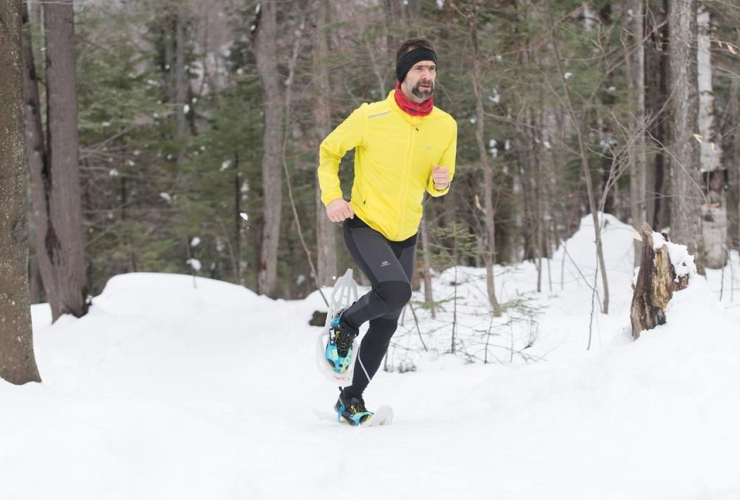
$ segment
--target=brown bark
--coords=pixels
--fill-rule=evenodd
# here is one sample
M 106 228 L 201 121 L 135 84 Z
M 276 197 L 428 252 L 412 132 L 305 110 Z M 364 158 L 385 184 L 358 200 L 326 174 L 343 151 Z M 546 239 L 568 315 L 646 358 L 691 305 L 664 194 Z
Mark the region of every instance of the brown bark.
M 420 232 L 422 247 L 422 278 L 424 282 L 424 297 L 425 303 L 430 307 L 432 319 L 436 318 L 436 310 L 434 302 L 431 272 L 431 253 L 429 245 L 428 214 L 428 209 L 425 204 L 424 211 L 421 223 Z
M 32 303 L 39 303 L 44 295 L 55 294 L 55 281 L 49 256 L 44 250 L 44 236 L 48 229 L 48 205 L 46 195 L 46 178 L 48 174 L 48 160 L 43 134 L 40 103 L 31 34 L 31 18 L 27 2 L 23 1 L 23 26 L 22 41 L 24 72 L 23 76 L 25 141 L 29 171 L 32 188 L 30 197 L 33 203 L 33 217 L 31 226 L 35 235 L 30 266 L 31 276 Z M 40 19 L 40 5 L 36 4 L 39 13 L 36 19 Z
M 277 293 L 277 259 L 280 231 L 282 200 L 283 108 L 283 100 L 278 64 L 276 46 L 278 42 L 277 15 L 276 0 L 268 0 L 261 3 L 259 18 L 256 24 L 254 39 L 254 48 L 264 105 L 263 157 L 262 162 L 263 197 L 263 236 L 260 254 L 260 263 L 258 279 L 258 292 L 274 298 Z
M 738 121 L 740 116 L 740 78 L 735 77 L 733 84 L 733 88 L 731 94 L 731 116 L 735 116 L 735 123 L 733 135 L 733 158 L 735 186 L 736 213 L 735 242 L 734 248 L 740 251 L 740 122 Z
M 41 382 L 34 354 L 28 276 L 28 236 L 26 191 L 27 187 L 26 160 L 23 123 L 23 66 L 21 34 L 22 26 L 22 9 L 20 0 L 0 0 L 0 132 L 0 215 L 0 377 L 14 384 L 22 384 L 33 381 Z
M 313 48 L 314 68 L 317 84 L 316 105 L 314 109 L 314 117 L 316 125 L 316 135 L 317 143 L 323 140 L 331 131 L 331 111 L 330 100 L 331 92 L 329 74 L 327 66 L 329 53 L 328 41 L 326 27 L 330 22 L 329 9 L 328 3 L 323 0 L 317 0 L 314 5 L 318 27 Z M 319 286 L 329 286 L 333 285 L 337 270 L 336 227 L 327 217 L 324 205 L 321 201 L 321 194 L 317 179 L 315 191 L 316 200 L 317 236 L 317 252 L 318 256 L 317 271 L 318 275 L 317 279 Z
M 495 293 L 494 273 L 495 255 L 495 210 L 493 200 L 493 167 L 490 161 L 489 153 L 485 144 L 484 133 L 485 117 L 482 99 L 482 79 L 481 56 L 479 52 L 477 33 L 477 18 L 478 5 L 470 17 L 471 39 L 473 50 L 473 61 L 474 65 L 473 80 L 473 87 L 476 103 L 476 141 L 483 171 L 484 181 L 483 191 L 485 228 L 486 228 L 484 258 L 486 269 L 486 280 L 489 302 L 493 310 L 493 314 L 497 317 L 501 315 L 501 308 Z
M 39 254 L 45 252 L 47 256 L 39 259 L 48 299 L 51 306 L 53 322 L 67 312 L 81 318 L 88 310 L 86 273 L 84 255 L 84 234 L 82 222 L 78 152 L 77 107 L 74 44 L 74 14 L 72 0 L 44 3 L 44 27 L 46 42 L 47 110 L 48 119 L 46 157 L 45 162 L 35 160 L 31 163 L 33 184 L 34 196 Z M 38 143 L 33 143 L 34 153 L 41 155 Z M 46 202 L 39 202 L 42 195 Z M 41 173 L 32 170 L 41 168 Z
M 645 97 L 645 105 L 646 113 L 656 117 L 649 130 L 649 135 L 654 138 L 656 150 L 653 165 L 646 172 L 646 188 L 650 185 L 650 191 L 647 195 L 649 201 L 646 206 L 646 214 L 654 230 L 659 231 L 666 226 L 666 195 L 664 191 L 666 170 L 666 154 L 664 148 L 667 142 L 667 113 L 664 108 L 666 99 L 669 94 L 668 85 L 668 73 L 669 59 L 667 55 L 668 26 L 667 21 L 668 0 L 646 0 L 645 20 L 646 30 L 649 34 L 647 48 L 645 55 L 645 82 L 646 86 Z
M 672 132 L 671 151 L 672 162 L 671 217 L 671 236 L 673 241 L 687 246 L 689 253 L 696 256 L 697 269 L 703 274 L 704 263 L 701 212 L 702 195 L 700 169 L 700 147 L 693 135 L 698 132 L 698 90 L 696 41 L 697 37 L 696 10 L 696 0 L 674 0 L 669 3 L 670 44 L 669 48 L 670 60 L 671 108 L 672 113 L 671 128 Z
M 643 331 L 651 329 L 666 322 L 665 310 L 674 292 L 688 287 L 688 274 L 678 279 L 670 260 L 667 247 L 663 246 L 657 251 L 653 250 L 654 246 L 653 230 L 645 223 L 642 229 L 643 246 L 640 269 L 634 291 L 630 314 L 633 338 L 637 339 Z

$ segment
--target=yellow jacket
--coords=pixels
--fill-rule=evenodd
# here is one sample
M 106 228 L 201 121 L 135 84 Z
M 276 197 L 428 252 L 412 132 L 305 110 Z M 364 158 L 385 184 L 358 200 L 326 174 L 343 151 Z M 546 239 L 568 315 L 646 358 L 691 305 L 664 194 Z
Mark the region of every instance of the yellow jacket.
M 338 175 L 340 161 L 348 150 L 355 148 L 355 173 L 351 196 L 351 204 L 356 215 L 391 241 L 402 241 L 416 234 L 422 215 L 422 202 L 425 189 L 433 197 L 445 195 L 449 189 L 439 190 L 435 188 L 431 177 L 434 164 L 450 169 L 450 177 L 454 176 L 457 138 L 457 124 L 449 114 L 435 107 L 429 115 L 421 117 L 410 116 L 399 108 L 392 90 L 384 101 L 361 105 L 341 124 L 325 138 L 320 147 L 319 181 L 324 205 L 343 196 Z

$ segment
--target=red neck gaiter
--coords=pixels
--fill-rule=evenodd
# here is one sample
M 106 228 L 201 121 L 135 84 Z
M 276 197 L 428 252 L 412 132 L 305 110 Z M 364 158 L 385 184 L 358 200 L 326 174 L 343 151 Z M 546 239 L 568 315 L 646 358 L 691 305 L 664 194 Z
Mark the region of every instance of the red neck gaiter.
M 423 102 L 418 104 L 409 100 L 402 91 L 400 81 L 395 88 L 394 98 L 397 104 L 403 111 L 412 116 L 426 116 L 430 114 L 433 108 L 433 96 Z

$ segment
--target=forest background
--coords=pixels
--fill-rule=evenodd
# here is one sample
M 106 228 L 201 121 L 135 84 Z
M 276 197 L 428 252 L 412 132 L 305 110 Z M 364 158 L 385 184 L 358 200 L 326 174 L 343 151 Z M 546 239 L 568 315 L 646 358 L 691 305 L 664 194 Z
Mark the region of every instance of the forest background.
M 607 212 L 639 229 L 644 222 L 690 248 L 700 267 L 723 267 L 729 250 L 740 246 L 740 57 L 740 6 L 733 0 L 595 0 L 591 1 L 511 0 L 292 0 L 288 1 L 174 0 L 81 1 L 24 3 L 24 116 L 29 165 L 30 275 L 31 303 L 50 301 L 55 319 L 66 311 L 81 317 L 112 275 L 141 271 L 189 273 L 240 284 L 274 298 L 301 299 L 353 266 L 336 225 L 329 222 L 320 203 L 316 175 L 318 147 L 322 139 L 361 103 L 382 100 L 395 85 L 395 48 L 408 37 L 431 39 L 439 58 L 435 104 L 456 118 L 459 128 L 456 177 L 449 195 L 425 201 L 415 288 L 426 282 L 427 303 L 434 302 L 429 277 L 454 263 L 489 268 L 487 286 L 493 311 L 501 311 L 495 295 L 493 266 L 529 260 L 539 263 L 576 230 L 583 215 Z M 55 164 L 62 155 L 54 149 L 74 148 L 80 185 L 54 193 L 55 184 L 78 182 Z M 80 232 L 53 220 L 80 206 Z M 343 160 L 340 176 L 346 194 L 352 181 L 352 153 Z M 60 17 L 74 35 L 54 39 Z M 603 273 L 602 311 L 608 312 L 608 277 Z M 62 254 L 76 257 L 53 258 L 55 237 Z M 62 108 L 76 99 L 77 117 Z M 66 78 L 53 75 L 50 69 L 68 70 Z

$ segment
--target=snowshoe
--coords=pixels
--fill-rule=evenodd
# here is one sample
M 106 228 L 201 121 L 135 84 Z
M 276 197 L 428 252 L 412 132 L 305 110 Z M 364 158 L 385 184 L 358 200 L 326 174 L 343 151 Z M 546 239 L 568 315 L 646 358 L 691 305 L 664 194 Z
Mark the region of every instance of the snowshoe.
M 353 269 L 348 269 L 346 273 L 337 280 L 332 290 L 329 310 L 327 314 L 326 324 L 317 338 L 316 347 L 316 358 L 320 372 L 333 383 L 341 387 L 345 387 L 352 384 L 354 365 L 354 357 L 359 348 L 359 339 L 356 332 L 344 326 L 345 330 L 342 334 L 341 313 L 358 299 L 358 289 L 353 277 Z
M 342 322 L 342 315 L 345 310 L 341 310 L 333 319 L 330 324 L 330 336 L 329 341 L 326 347 L 326 358 L 332 366 L 336 373 L 341 373 L 346 371 L 353 357 L 353 340 L 358 336 L 359 331 Z

